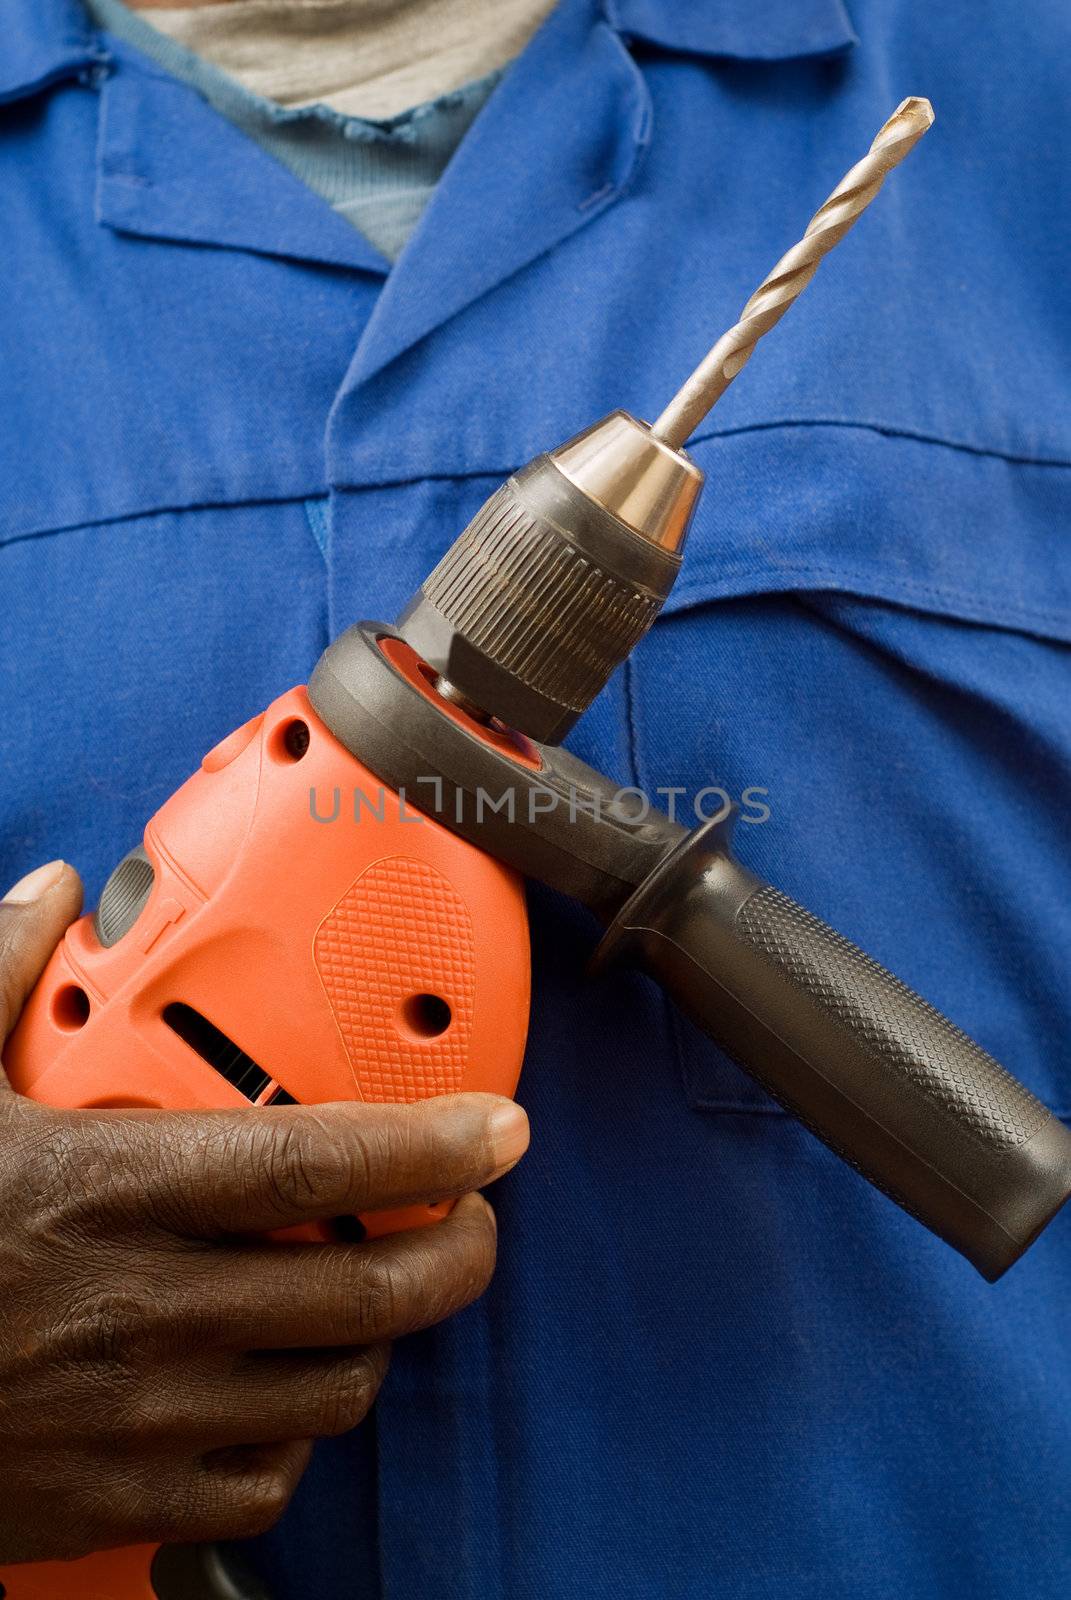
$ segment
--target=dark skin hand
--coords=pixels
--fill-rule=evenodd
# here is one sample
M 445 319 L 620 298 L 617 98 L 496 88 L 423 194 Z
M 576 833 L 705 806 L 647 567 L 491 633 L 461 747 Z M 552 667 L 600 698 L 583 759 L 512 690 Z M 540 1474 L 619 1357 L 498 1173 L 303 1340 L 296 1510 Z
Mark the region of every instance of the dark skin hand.
M 0 1563 L 71 1556 L 118 1544 L 245 1537 L 267 1529 L 287 1506 L 316 1438 L 340 1434 L 363 1420 L 382 1382 L 392 1339 L 439 1321 L 476 1299 L 488 1284 L 496 1258 L 493 1212 L 476 1190 L 516 1163 L 527 1145 L 527 1120 L 512 1102 L 488 1095 L 448 1096 L 405 1107 L 350 1104 L 218 1112 L 57 1111 L 17 1096 L 0 1078 Z M 0 1039 L 6 1037 L 44 963 L 82 900 L 77 873 L 57 863 L 38 872 L 37 898 L 0 903 Z M 436 1226 L 361 1244 L 276 1244 L 252 1237 L 283 1226 L 459 1196 L 451 1215 Z

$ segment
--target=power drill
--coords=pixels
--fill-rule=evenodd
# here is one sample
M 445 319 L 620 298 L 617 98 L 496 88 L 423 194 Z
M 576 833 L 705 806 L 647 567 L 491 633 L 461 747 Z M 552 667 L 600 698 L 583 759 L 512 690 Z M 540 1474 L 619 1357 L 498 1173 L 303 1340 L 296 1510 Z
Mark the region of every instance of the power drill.
M 343 1099 L 395 1102 L 472 1089 L 514 1093 L 528 1025 L 529 960 L 523 877 L 532 877 L 587 904 L 606 925 L 595 965 L 627 958 L 653 976 L 696 1023 L 828 1146 L 994 1280 L 1020 1256 L 1071 1193 L 1071 1132 L 974 1042 L 853 945 L 734 861 L 724 822 L 688 831 L 659 812 L 627 803 L 611 781 L 559 748 L 562 738 L 652 624 L 675 579 L 703 476 L 682 449 L 685 439 L 933 119 L 927 101 L 906 100 L 652 427 L 618 410 L 511 477 L 478 512 L 392 626 L 361 622 L 328 646 L 311 677 L 227 737 L 160 810 L 108 880 L 95 913 L 73 925 L 47 967 L 4 1054 L 15 1088 L 53 1105 L 187 1108 Z M 131 1549 L 4 1573 L 10 1600 L 257 1600 L 265 1591 L 208 1546 Z M 435 1221 L 442 1206 L 361 1218 L 369 1234 Z M 352 805 L 363 825 L 344 825 Z

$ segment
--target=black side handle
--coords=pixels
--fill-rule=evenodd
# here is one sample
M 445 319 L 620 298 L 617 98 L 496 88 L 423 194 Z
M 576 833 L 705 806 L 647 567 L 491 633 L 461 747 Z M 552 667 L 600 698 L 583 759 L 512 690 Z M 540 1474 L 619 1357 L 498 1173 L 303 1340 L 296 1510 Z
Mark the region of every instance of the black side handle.
M 684 839 L 628 900 L 606 932 L 595 962 L 623 956 L 650 973 L 690 1017 L 772 1096 L 861 1174 L 963 1255 L 991 1282 L 1000 1277 L 1030 1245 L 1071 1193 L 1071 1132 L 1017 1080 L 939 1012 L 830 927 L 742 867 L 730 854 L 726 824 L 713 822 Z

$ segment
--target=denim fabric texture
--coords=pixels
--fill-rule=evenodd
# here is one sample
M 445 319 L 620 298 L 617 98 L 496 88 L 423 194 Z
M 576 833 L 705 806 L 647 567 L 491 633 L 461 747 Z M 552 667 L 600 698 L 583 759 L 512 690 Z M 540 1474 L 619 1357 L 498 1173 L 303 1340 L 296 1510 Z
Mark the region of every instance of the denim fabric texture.
M 472 124 L 393 270 L 339 215 L 181 83 L 91 26 L 75 0 L 7 0 L 0 68 L 0 179 L 7 245 L 0 255 L 0 677 L 4 690 L 0 847 L 7 880 L 60 853 L 82 868 L 91 898 L 154 810 L 214 742 L 308 672 L 329 637 L 359 616 L 390 618 L 502 476 L 618 405 L 652 417 L 905 94 L 930 95 L 937 123 L 709 417 L 691 448 L 709 481 L 665 616 L 575 730 L 573 748 L 628 784 L 763 791 L 770 818 L 738 825 L 740 857 L 883 960 L 981 1041 L 1065 1117 L 1070 1113 L 1071 465 L 1068 109 L 1071 16 L 1062 0 L 944 0 L 563 0 Z M 584 977 L 596 930 L 586 912 L 533 888 L 534 1013 L 521 1095 L 534 1124 L 531 1153 L 496 1190 L 501 1264 L 489 1295 L 455 1321 L 399 1345 L 372 1424 L 322 1448 L 284 1521 L 255 1551 L 280 1600 L 1065 1600 L 1071 1589 L 1071 1218 L 1062 1220 L 993 1288 L 816 1143 L 636 976 Z

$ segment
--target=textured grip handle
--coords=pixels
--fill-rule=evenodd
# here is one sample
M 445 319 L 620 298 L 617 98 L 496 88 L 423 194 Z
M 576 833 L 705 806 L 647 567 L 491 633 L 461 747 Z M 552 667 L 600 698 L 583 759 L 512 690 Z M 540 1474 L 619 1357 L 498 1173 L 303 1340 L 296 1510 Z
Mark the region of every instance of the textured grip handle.
M 773 887 L 762 886 L 742 904 L 736 920 L 742 938 L 785 973 L 789 980 L 826 1010 L 833 1025 L 854 1032 L 875 1058 L 939 1110 L 955 1117 L 982 1142 L 998 1150 L 1017 1146 L 1032 1136 L 1051 1115 L 1032 1094 L 985 1051 L 927 1002 L 842 936 Z
M 1024 1251 L 1071 1193 L 1071 1133 L 1018 1081 L 939 1012 L 826 924 L 742 868 L 729 854 L 725 830 L 715 825 L 693 835 L 661 865 L 625 906 L 606 935 L 604 950 L 628 954 L 656 978 L 695 1021 L 768 1091 L 859 1172 L 967 1257 L 990 1281 L 1000 1276 Z

